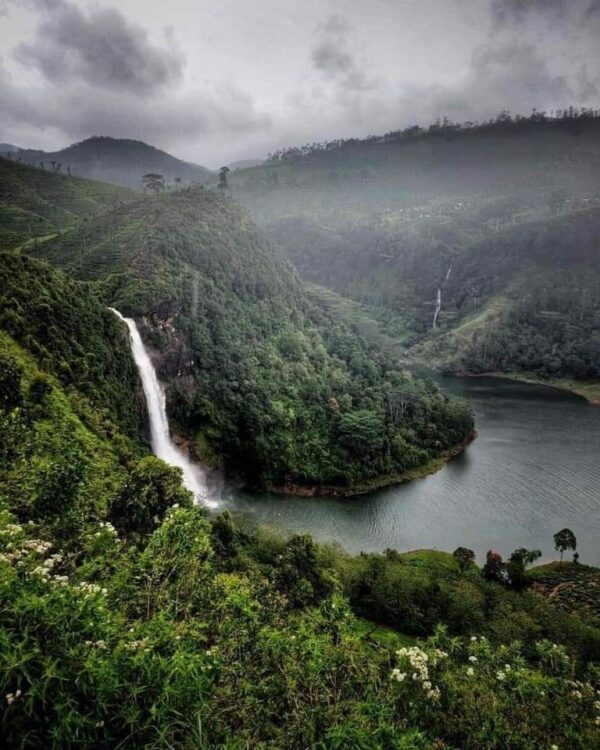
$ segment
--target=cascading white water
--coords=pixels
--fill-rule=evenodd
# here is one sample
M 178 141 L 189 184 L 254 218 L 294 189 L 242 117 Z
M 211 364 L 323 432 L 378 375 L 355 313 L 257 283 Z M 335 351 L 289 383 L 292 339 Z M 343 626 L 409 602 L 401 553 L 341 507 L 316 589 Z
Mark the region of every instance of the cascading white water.
M 183 485 L 194 494 L 196 502 L 211 507 L 215 507 L 216 503 L 209 498 L 204 473 L 199 466 L 192 463 L 188 458 L 171 440 L 168 420 L 166 412 L 166 401 L 164 391 L 159 382 L 153 365 L 143 343 L 138 329 L 134 320 L 123 316 L 115 308 L 110 308 L 113 313 L 128 326 L 132 353 L 139 373 L 145 395 L 150 425 L 150 432 L 152 449 L 155 455 L 171 465 L 181 468 L 183 475 Z

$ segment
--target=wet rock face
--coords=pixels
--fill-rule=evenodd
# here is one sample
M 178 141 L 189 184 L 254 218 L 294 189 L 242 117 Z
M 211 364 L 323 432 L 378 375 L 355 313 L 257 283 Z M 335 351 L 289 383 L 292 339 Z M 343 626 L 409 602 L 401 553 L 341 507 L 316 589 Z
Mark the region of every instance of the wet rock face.
M 199 388 L 199 384 L 194 373 L 194 359 L 188 334 L 178 327 L 178 312 L 163 318 L 156 310 L 150 314 L 137 321 L 140 332 L 153 363 L 162 381 L 166 386 L 168 403 L 182 398 L 191 401 Z M 162 305 L 161 309 L 164 313 L 166 305 Z M 174 391 L 178 394 L 175 400 Z

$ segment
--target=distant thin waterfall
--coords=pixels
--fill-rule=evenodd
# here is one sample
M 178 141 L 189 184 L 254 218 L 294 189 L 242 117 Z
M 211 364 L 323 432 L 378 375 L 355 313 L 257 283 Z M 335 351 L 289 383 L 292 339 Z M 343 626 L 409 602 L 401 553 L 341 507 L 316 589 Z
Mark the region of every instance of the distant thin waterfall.
M 435 305 L 432 325 L 432 329 L 435 330 L 437 329 L 437 322 L 439 314 L 441 310 L 442 304 L 442 291 L 443 287 L 447 284 L 450 278 L 453 269 L 454 261 L 454 257 L 452 257 L 449 264 L 444 280 L 439 288 L 438 287 Z
M 116 309 L 110 308 L 113 313 L 128 326 L 132 353 L 140 376 L 146 401 L 149 418 L 152 449 L 155 455 L 169 464 L 181 468 L 183 475 L 183 485 L 193 493 L 197 503 L 213 507 L 217 504 L 209 499 L 204 472 L 187 457 L 173 442 L 170 436 L 169 424 L 166 412 L 166 401 L 164 391 L 159 382 L 153 365 L 142 341 L 137 325 L 133 319 L 123 317 Z

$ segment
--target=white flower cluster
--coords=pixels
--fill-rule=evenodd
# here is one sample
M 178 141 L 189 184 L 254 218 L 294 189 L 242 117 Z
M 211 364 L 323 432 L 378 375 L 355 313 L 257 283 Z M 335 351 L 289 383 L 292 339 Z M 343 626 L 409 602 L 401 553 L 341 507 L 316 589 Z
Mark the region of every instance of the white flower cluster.
M 98 525 L 99 530 L 93 533 L 93 538 L 99 538 L 105 534 L 109 534 L 114 537 L 118 537 L 115 527 L 109 522 L 100 522 Z
M 24 558 L 31 554 L 44 555 L 53 545 L 49 542 L 38 539 L 28 539 L 20 542 L 17 547 L 13 542 L 8 542 L 5 553 L 0 557 L 4 562 L 15 563 L 21 566 Z
M 78 589 L 88 595 L 100 594 L 105 595 L 108 593 L 107 589 L 99 586 L 99 585 L 87 582 L 80 582 L 78 585 Z
M 131 642 L 125 644 L 125 648 L 128 650 L 140 650 L 146 652 L 150 652 L 151 648 L 148 637 L 143 638 L 138 640 L 129 641 Z
M 22 693 L 23 692 L 19 689 L 12 693 L 7 693 L 5 697 L 8 704 L 9 705 L 13 703 L 16 700 L 21 697 Z
M 40 577 L 45 580 L 48 580 L 53 567 L 64 560 L 64 556 L 60 553 L 55 553 L 42 562 L 43 563 L 32 570 L 32 574 Z
M 21 524 L 7 523 L 3 529 L 0 529 L 0 536 L 13 536 L 17 535 L 23 531 Z
M 417 647 L 404 647 L 397 651 L 398 658 L 407 660 L 411 668 L 414 670 L 412 674 L 412 681 L 420 682 L 428 700 L 436 700 L 440 698 L 440 691 L 438 687 L 432 685 L 430 680 L 429 665 L 429 655 L 424 651 Z M 405 679 L 406 675 L 398 669 L 394 669 L 391 674 L 391 678 L 401 682 Z M 439 658 L 445 658 L 448 654 L 439 650 L 435 650 L 434 655 Z

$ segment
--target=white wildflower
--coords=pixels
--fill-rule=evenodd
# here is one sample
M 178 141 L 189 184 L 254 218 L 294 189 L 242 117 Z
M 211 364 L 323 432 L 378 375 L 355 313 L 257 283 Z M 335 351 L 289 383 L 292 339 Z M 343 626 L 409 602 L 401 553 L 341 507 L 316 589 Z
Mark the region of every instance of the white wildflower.
M 478 660 L 476 656 L 472 655 L 468 657 L 468 660 L 473 663 L 476 663 Z
M 502 671 L 498 671 L 496 675 L 497 680 L 502 681 L 504 681 L 506 677 L 505 673 Z
M 474 671 L 473 667 L 468 667 L 467 670 L 467 675 L 472 676 L 474 675 Z

